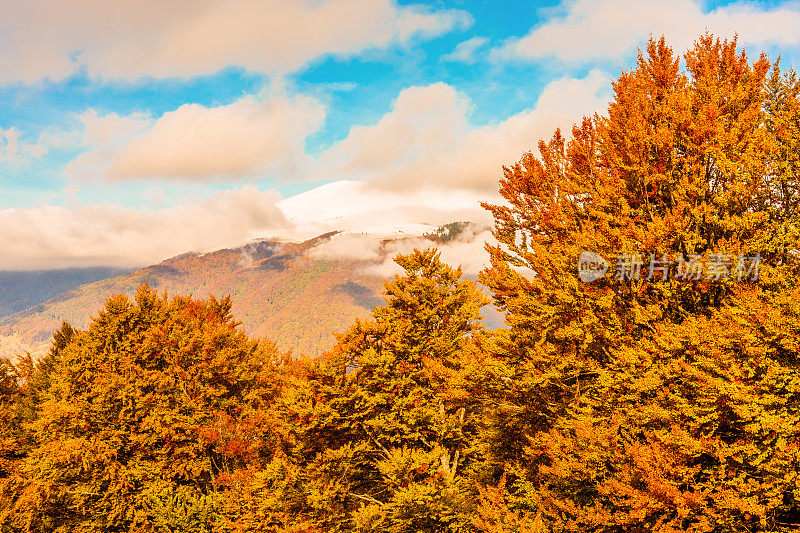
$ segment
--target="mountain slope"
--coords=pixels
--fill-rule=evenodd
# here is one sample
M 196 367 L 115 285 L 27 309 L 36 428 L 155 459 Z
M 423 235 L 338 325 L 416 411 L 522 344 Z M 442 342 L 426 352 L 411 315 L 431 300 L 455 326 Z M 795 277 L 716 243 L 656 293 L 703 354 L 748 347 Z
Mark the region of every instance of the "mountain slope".
M 299 244 L 259 241 L 234 249 L 227 249 L 204 254 L 192 253 L 182 255 L 149 267 L 75 288 L 41 304 L 0 320 L 0 334 L 7 336 L 5 351 L 18 350 L 20 341 L 41 349 L 64 319 L 77 327 L 84 328 L 110 295 L 122 293 L 132 296 L 143 282 L 172 294 L 191 294 L 198 297 L 231 295 L 233 305 L 233 313 L 250 335 L 270 337 L 282 348 L 314 355 L 329 347 L 334 341 L 331 331 L 341 331 L 357 317 L 366 316 L 374 305 L 379 304 L 382 278 L 364 272 L 364 262 L 349 260 L 324 260 L 310 257 L 307 252 L 333 235 L 327 234 Z M 17 339 L 13 344 L 8 338 Z
M 0 318 L 23 311 L 78 286 L 125 273 L 130 270 L 110 267 L 96 267 L 92 268 L 77 268 L 54 270 L 20 271 L 0 271 Z
M 241 247 L 205 253 L 187 253 L 139 270 L 77 287 L 40 304 L 0 320 L 0 355 L 8 356 L 25 349 L 40 350 L 46 347 L 53 333 L 65 319 L 77 328 L 86 328 L 91 318 L 101 309 L 109 296 L 120 293 L 132 296 L 143 283 L 172 295 L 189 294 L 200 298 L 231 295 L 233 314 L 249 335 L 272 339 L 282 349 L 316 356 L 334 344 L 333 332 L 343 332 L 359 317 L 366 317 L 373 307 L 382 303 L 383 279 L 391 274 L 392 258 L 398 251 L 407 251 L 416 246 L 443 245 L 441 232 L 434 231 L 427 237 L 327 233 L 301 243 L 260 240 Z M 499 325 L 497 314 L 487 307 L 490 325 Z

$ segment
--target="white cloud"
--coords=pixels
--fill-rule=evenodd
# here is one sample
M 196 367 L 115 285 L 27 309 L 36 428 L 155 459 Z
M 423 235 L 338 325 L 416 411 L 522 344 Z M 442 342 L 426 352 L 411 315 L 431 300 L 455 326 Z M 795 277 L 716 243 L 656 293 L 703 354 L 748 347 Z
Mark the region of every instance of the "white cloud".
M 19 147 L 17 136 L 17 130 L 14 128 L 4 130 L 0 127 L 0 161 L 6 161 L 16 159 L 18 155 Z
M 263 192 L 248 184 L 242 188 L 218 192 L 206 199 L 187 202 L 168 209 L 142 210 L 110 205 L 75 206 L 70 208 L 46 206 L 0 209 L 0 270 L 47 268 L 99 265 L 122 266 L 139 266 L 153 263 L 186 251 L 211 249 L 245 242 L 265 232 L 274 231 L 287 225 L 284 215 L 275 205 L 281 196 L 274 191 Z
M 33 159 L 37 159 L 47 154 L 50 149 L 57 146 L 52 145 L 49 138 L 40 136 L 39 140 L 34 144 L 28 143 L 23 140 L 21 132 L 15 127 L 7 129 L 0 128 L 0 163 L 17 165 L 21 165 Z
M 444 61 L 468 63 L 473 63 L 475 60 L 475 55 L 477 51 L 486 45 L 489 41 L 489 39 L 482 37 L 474 37 L 458 44 L 452 52 L 443 56 L 440 58 Z
M 107 146 L 123 142 L 129 137 L 142 132 L 150 125 L 152 119 L 145 113 L 135 113 L 124 117 L 114 113 L 100 116 L 96 110 L 91 109 L 82 114 L 79 118 L 83 125 L 83 144 L 87 146 Z
M 141 115 L 122 117 L 114 115 L 99 116 L 93 111 L 81 117 L 85 128 L 84 143 L 91 148 L 66 167 L 66 174 L 73 179 L 102 178 L 110 180 L 126 180 L 156 178 L 195 180 L 225 179 L 267 175 L 289 176 L 295 174 L 301 165 L 308 165 L 310 160 L 303 152 L 303 143 L 306 137 L 320 127 L 325 117 L 324 107 L 315 99 L 305 96 L 283 97 L 246 96 L 227 105 L 207 107 L 196 104 L 186 104 L 154 120 Z
M 400 233 L 408 235 L 420 235 L 444 224 L 455 221 L 470 221 L 486 225 L 490 223 L 491 216 L 480 206 L 480 201 L 490 199 L 486 194 L 463 190 L 434 189 L 410 191 L 391 191 L 375 188 L 364 182 L 350 181 L 340 181 L 325 185 L 283 200 L 278 205 L 293 225 L 283 235 L 292 240 L 302 240 L 331 231 L 393 235 Z
M 326 260 L 334 260 L 341 259 L 362 262 L 362 268 L 368 273 L 387 278 L 402 273 L 402 268 L 393 261 L 397 254 L 409 254 L 415 249 L 422 250 L 433 247 L 437 248 L 441 254 L 441 260 L 452 267 L 460 267 L 465 275 L 475 276 L 490 263 L 485 247 L 486 242 L 497 244 L 489 230 L 467 230 L 457 239 L 448 243 L 438 244 L 420 236 L 412 236 L 400 237 L 396 235 L 389 239 L 379 239 L 370 234 L 358 234 L 346 233 L 333 236 L 330 240 L 317 246 L 309 253 L 309 257 Z
M 749 44 L 795 46 L 800 44 L 800 10 L 797 4 L 786 3 L 770 9 L 744 2 L 725 5 L 707 13 L 702 12 L 701 3 L 690 0 L 675 0 L 668 2 L 660 0 L 575 0 L 568 3 L 566 15 L 538 26 L 522 38 L 511 40 L 496 51 L 496 56 L 508 58 L 522 58 L 534 60 L 551 57 L 567 61 L 588 61 L 594 59 L 618 57 L 628 52 L 651 36 L 658 37 L 665 35 L 671 45 L 680 51 L 687 49 L 700 34 L 708 30 L 720 37 L 733 37 L 737 32 L 741 42 Z
M 390 277 L 396 274 L 402 274 L 403 270 L 393 259 L 398 254 L 410 254 L 415 249 L 424 249 L 435 246 L 441 254 L 441 261 L 453 267 L 460 267 L 464 275 L 475 276 L 483 269 L 489 266 L 489 256 L 485 249 L 486 243 L 497 244 L 490 231 L 486 230 L 477 233 L 468 234 L 457 240 L 437 245 L 426 239 L 408 239 L 393 241 L 387 244 L 386 253 L 380 263 L 367 268 L 368 272 L 383 277 Z
M 345 176 L 352 173 L 382 173 L 406 161 L 419 159 L 427 154 L 446 152 L 459 142 L 467 128 L 466 116 L 469 109 L 467 98 L 445 83 L 437 83 L 426 87 L 414 87 L 403 90 L 396 99 L 392 110 L 375 125 L 353 127 L 346 138 L 324 153 L 321 159 L 322 167 L 335 169 Z
M 468 97 L 444 82 L 401 90 L 391 110 L 373 124 L 352 127 L 347 136 L 314 158 L 303 149 L 306 138 L 320 129 L 325 119 L 325 107 L 316 99 L 305 95 L 246 96 L 229 104 L 215 107 L 187 104 L 154 120 L 146 115 L 119 116 L 112 114 L 102 116 L 91 110 L 80 117 L 84 125 L 83 142 L 89 149 L 66 166 L 65 175 L 72 180 L 102 180 L 109 181 L 142 180 L 225 181 L 266 177 L 295 182 L 321 176 L 331 180 L 357 180 L 371 183 L 376 188 L 399 191 L 458 190 L 481 191 L 484 195 L 495 191 L 502 165 L 516 162 L 525 151 L 534 150 L 540 139 L 549 139 L 558 126 L 567 132 L 582 115 L 601 110 L 606 104 L 610 87 L 608 75 L 594 70 L 582 79 L 563 78 L 546 85 L 535 106 L 495 124 L 474 126 L 469 123 L 471 104 Z
M 89 110 L 81 115 L 79 119 L 83 126 L 82 141 L 82 146 L 89 149 L 65 166 L 64 174 L 69 178 L 84 181 L 104 177 L 111 163 L 122 148 L 135 136 L 143 134 L 153 121 L 146 114 L 138 113 L 127 116 L 121 116 L 113 113 L 105 115 L 100 115 L 94 110 Z
M 407 89 L 400 93 L 392 110 L 374 125 L 353 128 L 347 138 L 328 149 L 320 156 L 319 165 L 330 175 L 369 181 L 376 186 L 389 190 L 468 189 L 489 192 L 495 191 L 504 165 L 517 161 L 525 151 L 534 150 L 540 139 L 549 139 L 558 126 L 567 134 L 580 117 L 601 110 L 607 104 L 610 87 L 610 77 L 599 71 L 593 71 L 582 79 L 566 78 L 554 81 L 546 87 L 533 108 L 512 116 L 497 124 L 471 127 L 468 122 L 469 102 L 465 96 L 443 83 Z
M 229 64 L 257 71 L 276 73 L 292 71 L 323 55 L 349 56 L 406 42 L 415 36 L 431 37 L 472 23 L 469 14 L 455 10 L 435 12 L 418 6 L 397 6 L 393 0 L 172 0 L 168 2 L 149 0 L 110 2 L 98 0 L 67 2 L 60 0 L 31 0 L 24 2 L 6 2 L 0 10 L 0 37 L 4 51 L 0 59 L 0 81 L 33 82 L 46 77 L 61 79 L 71 74 L 78 64 L 86 64 L 91 73 L 106 77 L 136 78 L 144 76 L 167 77 L 187 77 L 215 72 Z

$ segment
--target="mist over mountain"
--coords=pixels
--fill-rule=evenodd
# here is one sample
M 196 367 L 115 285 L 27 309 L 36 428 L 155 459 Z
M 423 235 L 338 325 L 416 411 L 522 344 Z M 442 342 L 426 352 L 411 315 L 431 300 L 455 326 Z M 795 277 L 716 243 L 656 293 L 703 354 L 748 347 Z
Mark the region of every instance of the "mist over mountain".
M 392 258 L 398 253 L 406 253 L 416 248 L 439 247 L 445 259 L 457 266 L 463 264 L 465 274 L 473 278 L 482 264 L 475 260 L 485 258 L 482 248 L 487 232 L 470 223 L 454 223 L 439 227 L 419 225 L 414 233 L 394 232 L 386 234 L 374 233 L 328 232 L 301 242 L 289 242 L 277 239 L 260 239 L 241 246 L 206 252 L 189 252 L 132 272 L 121 273 L 108 269 L 95 269 L 98 278 L 105 272 L 108 276 L 83 284 L 75 283 L 61 293 L 0 317 L 0 355 L 11 355 L 25 351 L 40 352 L 46 348 L 54 331 L 65 321 L 84 329 L 109 296 L 120 293 L 132 296 L 142 283 L 173 295 L 231 297 L 234 314 L 248 334 L 273 340 L 282 349 L 316 356 L 333 345 L 335 332 L 343 332 L 358 318 L 366 317 L 375 306 L 382 303 L 383 282 L 399 271 Z M 496 312 L 488 308 L 489 322 L 498 326 L 500 321 Z

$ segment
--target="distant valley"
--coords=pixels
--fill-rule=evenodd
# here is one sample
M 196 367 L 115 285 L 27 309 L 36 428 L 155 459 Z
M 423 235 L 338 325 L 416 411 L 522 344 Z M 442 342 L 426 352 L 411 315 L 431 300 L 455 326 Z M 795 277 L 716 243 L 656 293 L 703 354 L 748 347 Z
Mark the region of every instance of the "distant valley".
M 22 311 L 46 301 L 64 292 L 84 284 L 90 283 L 129 272 L 128 269 L 105 267 L 95 268 L 78 268 L 55 270 L 20 271 L 16 272 L 0 271 L 0 318 Z

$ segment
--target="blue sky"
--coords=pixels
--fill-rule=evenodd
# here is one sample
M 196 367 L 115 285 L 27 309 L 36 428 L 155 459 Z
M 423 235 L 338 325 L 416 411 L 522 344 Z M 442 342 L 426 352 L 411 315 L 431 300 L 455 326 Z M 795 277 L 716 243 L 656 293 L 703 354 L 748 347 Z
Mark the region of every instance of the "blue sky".
M 0 50 L 0 224 L 18 221 L 12 231 L 0 229 L 0 243 L 7 252 L 0 269 L 145 262 L 190 248 L 215 246 L 265 233 L 272 226 L 287 226 L 280 200 L 341 179 L 365 181 L 389 194 L 412 195 L 428 190 L 473 192 L 476 198 L 491 196 L 503 164 L 511 163 L 559 125 L 567 129 L 581 114 L 601 111 L 609 97 L 610 80 L 633 64 L 636 49 L 651 35 L 665 34 L 676 49 L 683 50 L 705 29 L 726 37 L 738 33 L 747 50 L 784 54 L 784 64 L 795 64 L 800 46 L 800 5 L 795 2 L 770 2 L 576 0 L 568 2 L 495 1 L 277 0 L 103 2 L 90 0 L 73 9 L 56 0 L 38 0 L 2 8 Z M 196 221 L 220 216 L 215 233 Z M 226 217 L 224 208 L 248 214 L 248 218 Z M 170 242 L 178 234 L 185 242 Z
M 373 123 L 391 109 L 392 103 L 402 88 L 444 81 L 469 96 L 474 105 L 469 118 L 476 124 L 496 122 L 532 106 L 545 84 L 564 72 L 555 66 L 532 63 L 517 65 L 490 63 L 483 57 L 492 44 L 496 46 L 511 36 L 522 36 L 542 20 L 557 2 L 504 2 L 502 8 L 492 1 L 456 2 L 400 2 L 396 5 L 423 5 L 432 10 L 458 9 L 469 13 L 469 23 L 431 38 L 415 38 L 409 44 L 369 50 L 353 57 L 319 56 L 281 79 L 291 91 L 317 96 L 328 108 L 325 124 L 304 143 L 309 152 L 316 153 L 345 137 L 353 125 Z M 86 67 L 76 63 L 74 74 L 55 82 L 46 79 L 32 83 L 8 83 L 0 87 L 0 129 L 16 128 L 23 139 L 33 143 L 45 129 L 79 130 L 81 125 L 77 116 L 89 109 L 105 114 L 146 113 L 156 118 L 187 103 L 215 106 L 229 104 L 243 95 L 255 93 L 271 83 L 275 74 L 251 71 L 233 64 L 213 73 L 186 78 L 107 79 L 90 75 Z M 24 164 L 9 162 L 2 166 L 0 208 L 64 202 L 58 193 L 73 181 L 63 176 L 63 167 L 85 148 L 76 146 L 66 150 L 53 150 L 44 157 L 24 160 Z M 148 180 L 113 187 L 79 182 L 81 200 L 119 202 L 128 206 L 146 205 L 142 192 L 156 183 L 176 194 L 168 201 L 177 202 L 182 192 L 196 192 L 196 185 L 175 187 L 169 180 Z M 266 175 L 257 182 L 261 187 L 274 187 L 286 196 L 310 188 L 323 180 L 289 181 Z M 460 43 L 475 37 L 487 39 L 473 63 L 443 60 Z M 220 180 L 203 184 L 202 190 L 225 188 L 238 180 Z

